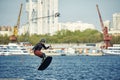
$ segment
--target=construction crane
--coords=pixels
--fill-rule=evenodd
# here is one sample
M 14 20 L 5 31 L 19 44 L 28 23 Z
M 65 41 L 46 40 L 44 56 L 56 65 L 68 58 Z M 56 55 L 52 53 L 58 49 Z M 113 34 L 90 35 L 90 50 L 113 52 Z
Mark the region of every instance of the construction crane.
M 101 48 L 105 48 L 106 49 L 111 46 L 110 42 L 112 38 L 108 33 L 108 28 L 105 26 L 104 26 L 101 15 L 97 4 L 96 6 L 98 13 L 101 25 L 103 34 L 104 45 L 102 46 L 101 47 Z
M 20 21 L 20 20 L 22 9 L 23 4 L 22 3 L 20 9 L 17 22 L 16 26 L 14 26 L 13 31 L 13 35 L 11 35 L 9 39 L 11 40 L 9 41 L 13 41 L 11 42 L 16 41 L 17 41 L 18 30 L 19 29 Z

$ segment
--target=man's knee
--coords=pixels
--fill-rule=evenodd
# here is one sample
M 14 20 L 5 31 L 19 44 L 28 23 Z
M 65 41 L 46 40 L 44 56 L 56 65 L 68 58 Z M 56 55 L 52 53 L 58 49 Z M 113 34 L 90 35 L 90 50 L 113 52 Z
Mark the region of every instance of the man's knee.
M 46 57 L 45 53 L 42 53 L 44 59 L 45 56 Z

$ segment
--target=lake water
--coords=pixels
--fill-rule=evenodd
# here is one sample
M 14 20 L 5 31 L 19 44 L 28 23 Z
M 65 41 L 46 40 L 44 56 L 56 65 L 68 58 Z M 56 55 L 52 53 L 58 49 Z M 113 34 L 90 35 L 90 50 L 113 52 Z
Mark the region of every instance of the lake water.
M 35 56 L 0 56 L 0 80 L 120 80 L 120 56 L 53 56 L 53 58 L 52 62 L 48 68 L 46 70 L 42 71 L 38 71 L 37 69 L 39 66 L 41 62 L 41 59 Z

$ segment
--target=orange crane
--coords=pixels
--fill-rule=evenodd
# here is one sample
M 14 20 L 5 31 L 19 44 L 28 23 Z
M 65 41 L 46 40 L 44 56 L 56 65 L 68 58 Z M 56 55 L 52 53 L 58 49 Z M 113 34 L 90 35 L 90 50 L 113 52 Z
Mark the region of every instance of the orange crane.
M 14 26 L 13 31 L 13 35 L 11 35 L 9 39 L 10 39 L 10 41 L 14 42 L 12 41 L 17 41 L 18 29 L 19 29 L 20 21 L 20 20 L 22 9 L 23 4 L 21 4 L 20 10 L 17 22 L 16 26 Z
M 101 25 L 103 34 L 104 45 L 102 46 L 101 47 L 101 48 L 105 48 L 106 49 L 111 46 L 110 42 L 112 38 L 108 33 L 108 28 L 105 26 L 104 26 L 101 15 L 97 4 L 96 6 L 98 13 Z

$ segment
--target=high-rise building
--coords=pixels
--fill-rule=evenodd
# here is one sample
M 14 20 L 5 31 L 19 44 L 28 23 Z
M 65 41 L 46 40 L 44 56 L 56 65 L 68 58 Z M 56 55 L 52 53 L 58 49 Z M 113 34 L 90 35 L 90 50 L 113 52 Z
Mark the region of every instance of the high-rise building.
M 113 20 L 112 24 L 113 24 L 111 28 L 110 29 L 109 34 L 111 34 L 115 36 L 116 36 L 120 35 L 120 13 L 116 13 L 114 14 L 113 15 Z
M 116 30 L 120 30 L 120 13 L 117 13 L 113 14 L 113 29 Z
M 57 12 L 58 14 L 58 0 L 26 0 L 26 10 L 27 14 L 28 26 L 28 31 L 30 35 L 33 34 L 50 34 L 50 35 L 55 34 L 53 33 L 57 31 L 57 28 L 56 28 L 58 24 L 58 19 L 57 14 L 58 16 Z

